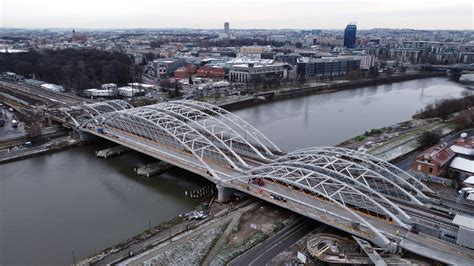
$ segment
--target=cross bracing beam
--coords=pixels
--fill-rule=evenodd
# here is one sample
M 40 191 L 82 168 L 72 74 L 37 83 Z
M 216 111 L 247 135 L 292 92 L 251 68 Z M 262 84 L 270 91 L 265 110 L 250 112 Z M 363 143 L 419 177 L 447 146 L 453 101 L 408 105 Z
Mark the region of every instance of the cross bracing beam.
M 350 202 L 352 206 L 380 214 L 380 207 L 383 211 L 383 215 L 389 217 L 394 221 L 401 226 L 407 226 L 402 220 L 408 221 L 412 218 L 391 201 L 367 185 L 362 182 L 333 170 L 317 166 L 299 162 L 285 161 L 277 162 L 267 165 L 273 167 L 276 165 L 276 173 L 281 168 L 277 167 L 282 164 L 286 166 L 289 166 L 307 173 L 305 176 L 300 172 L 297 173 L 299 177 L 295 182 L 306 182 L 311 179 L 311 177 L 317 174 L 332 178 L 342 185 L 341 188 L 350 187 L 352 191 L 357 191 L 365 196 L 370 197 L 371 201 L 375 201 L 378 205 L 376 206 L 372 204 L 364 205 L 365 201 L 360 202 L 356 201 L 353 202 L 347 199 L 340 199 L 343 201 Z M 296 173 L 291 172 L 287 172 L 281 177 L 292 176 Z M 269 175 L 275 174 L 275 172 L 270 172 Z M 269 171 L 266 167 L 264 171 Z M 358 204 L 364 204 L 361 206 Z
M 196 101 L 184 100 L 179 101 L 174 101 L 174 102 L 200 109 L 211 114 L 215 115 L 222 119 L 227 125 L 231 126 L 235 129 L 239 130 L 244 134 L 248 141 L 254 143 L 254 142 L 264 149 L 268 154 L 277 155 L 282 152 L 274 143 L 258 130 L 243 119 L 236 115 L 222 108 L 208 103 Z
M 412 203 L 418 205 L 424 205 L 416 197 L 400 186 L 391 179 L 386 177 L 378 172 L 374 168 L 370 163 L 361 163 L 354 160 L 349 160 L 342 156 L 337 156 L 333 154 L 328 154 L 321 152 L 300 152 L 296 151 L 278 159 L 275 161 L 288 161 L 308 164 L 332 170 L 337 172 L 363 183 L 372 189 L 380 193 L 397 199 L 406 202 Z
M 212 112 L 200 108 L 193 105 L 185 104 L 181 101 L 173 101 L 167 103 L 150 106 L 152 108 L 159 108 L 167 111 L 171 114 L 183 118 L 198 124 L 206 129 L 213 135 L 225 142 L 231 147 L 247 155 L 265 160 L 271 159 L 272 154 L 266 152 L 265 147 L 257 143 L 251 143 L 246 137 L 246 135 L 233 124 L 228 122 Z
M 85 110 L 91 118 L 100 115 L 111 112 L 129 109 L 133 108 L 134 107 L 125 101 L 121 100 L 108 100 L 110 101 L 98 102 L 90 104 L 86 104 L 82 105 L 83 110 Z
M 426 199 L 430 198 L 422 192 L 432 192 L 432 190 L 419 180 L 403 170 L 392 164 L 374 156 L 366 153 L 344 148 L 336 147 L 313 147 L 295 151 L 298 153 L 318 153 L 331 154 L 335 156 L 342 156 L 350 160 L 357 161 L 364 164 L 367 164 L 378 172 L 384 172 L 383 176 L 390 179 L 419 198 Z
M 308 193 L 312 194 L 317 197 L 321 197 L 331 202 L 345 210 L 345 214 L 340 216 L 341 218 L 359 222 L 367 227 L 378 239 L 377 244 L 382 246 L 386 246 L 390 245 L 390 241 L 361 214 L 367 210 L 381 219 L 386 219 L 389 217 L 398 224 L 405 226 L 400 220 L 383 206 L 369 196 L 329 175 L 300 167 L 283 163 L 275 163 L 259 167 L 250 171 L 245 175 L 238 177 L 240 182 L 248 183 L 250 179 L 257 177 L 278 184 L 282 189 L 272 186 L 270 190 L 265 184 L 262 189 L 295 201 L 303 205 L 311 207 L 323 212 L 327 211 L 320 206 L 316 206 L 314 201 L 308 195 Z M 296 197 L 293 192 L 298 192 L 306 195 L 306 197 Z M 291 190 L 285 189 L 289 187 Z
M 308 164 L 303 162 L 283 161 L 286 165 L 290 165 L 296 167 L 309 170 L 329 176 L 338 180 L 346 185 L 358 190 L 362 193 L 370 197 L 384 208 L 384 211 L 390 213 L 390 217 L 398 224 L 402 226 L 407 226 L 403 221 L 410 221 L 411 217 L 396 204 L 382 194 L 375 190 L 369 185 L 361 180 L 355 179 L 349 176 L 332 169 L 328 168 L 321 167 L 313 164 Z M 369 211 L 372 206 L 369 205 Z M 307 178 L 305 175 L 303 178 Z M 357 205 L 357 201 L 356 203 L 353 205 Z M 397 218 L 393 218 L 394 215 Z
M 244 161 L 240 155 L 236 153 L 232 147 L 232 139 L 229 144 L 229 138 L 224 138 L 222 133 L 222 131 L 215 132 L 216 126 L 208 127 L 204 124 L 197 122 L 203 120 L 195 119 L 199 116 L 194 115 L 190 115 L 189 116 L 190 112 L 176 106 L 168 104 L 161 104 L 148 106 L 146 108 L 157 110 L 161 112 L 166 113 L 170 115 L 192 127 L 197 131 L 206 136 L 209 140 L 235 160 L 245 167 L 250 168 L 248 164 Z
M 213 175 L 217 175 L 213 169 L 206 161 L 213 161 L 224 167 L 228 167 L 240 171 L 242 170 L 235 162 L 228 153 L 224 152 L 212 142 L 209 138 L 193 128 L 187 123 L 165 112 L 150 108 L 144 107 L 114 112 L 94 117 L 86 122 L 82 127 L 90 129 L 103 127 L 107 127 L 112 135 L 115 130 L 120 130 L 129 134 L 139 136 L 165 145 L 180 146 L 194 155 Z

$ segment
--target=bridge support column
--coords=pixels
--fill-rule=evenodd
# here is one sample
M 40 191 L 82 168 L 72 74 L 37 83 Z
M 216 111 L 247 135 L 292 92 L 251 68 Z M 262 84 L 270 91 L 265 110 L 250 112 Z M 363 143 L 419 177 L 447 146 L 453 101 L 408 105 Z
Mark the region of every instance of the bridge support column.
M 76 139 L 81 140 L 88 140 L 92 139 L 97 138 L 97 137 L 89 133 L 85 132 L 82 131 L 77 129 L 73 129 L 71 132 L 71 136 Z
M 217 191 L 218 197 L 217 196 L 217 201 L 222 202 L 224 202 L 230 199 L 233 193 L 234 193 L 234 189 L 226 187 L 216 184 Z

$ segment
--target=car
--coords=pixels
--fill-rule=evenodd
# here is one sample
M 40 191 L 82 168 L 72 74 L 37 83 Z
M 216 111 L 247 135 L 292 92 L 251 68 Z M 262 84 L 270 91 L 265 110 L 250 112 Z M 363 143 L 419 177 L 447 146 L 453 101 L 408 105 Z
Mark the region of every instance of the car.
M 10 112 L 13 112 L 14 110 L 14 109 L 10 107 L 11 108 L 8 108 L 9 113 Z
M 29 142 L 26 142 L 22 145 L 25 147 L 32 147 L 32 142 L 28 141 Z
M 287 199 L 286 198 L 279 195 L 274 194 L 270 194 L 270 198 L 272 198 L 272 199 L 284 202 L 287 202 Z

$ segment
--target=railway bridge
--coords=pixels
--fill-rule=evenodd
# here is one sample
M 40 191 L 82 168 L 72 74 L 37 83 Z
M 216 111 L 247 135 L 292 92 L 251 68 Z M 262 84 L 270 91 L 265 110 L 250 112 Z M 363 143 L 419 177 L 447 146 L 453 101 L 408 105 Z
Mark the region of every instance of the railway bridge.
M 218 190 L 218 199 L 224 200 L 237 190 L 296 212 L 372 242 L 379 247 L 390 252 L 398 252 L 404 249 L 446 263 L 465 264 L 474 260 L 474 251 L 451 243 L 456 239 L 458 228 L 451 221 L 451 216 L 429 208 L 435 202 L 431 196 L 433 192 L 424 184 L 410 174 L 387 162 L 373 156 L 357 151 L 333 147 L 317 147 L 288 152 L 283 151 L 261 132 L 241 118 L 217 106 L 197 101 L 174 101 L 136 108 L 123 101 L 118 100 L 84 105 L 76 110 L 82 110 L 82 116 L 68 115 L 68 120 L 80 130 L 117 143 L 197 174 L 215 183 Z

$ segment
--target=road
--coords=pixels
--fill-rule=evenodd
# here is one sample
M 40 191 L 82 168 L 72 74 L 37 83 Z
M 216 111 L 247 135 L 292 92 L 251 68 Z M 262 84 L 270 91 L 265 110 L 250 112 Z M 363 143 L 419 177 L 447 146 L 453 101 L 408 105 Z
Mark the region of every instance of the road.
M 313 230 L 318 227 L 318 223 L 308 218 L 301 217 L 296 222 L 280 231 L 275 235 L 266 240 L 230 262 L 229 265 L 237 266 L 242 265 L 264 265 L 267 263 L 277 255 L 288 248 Z

